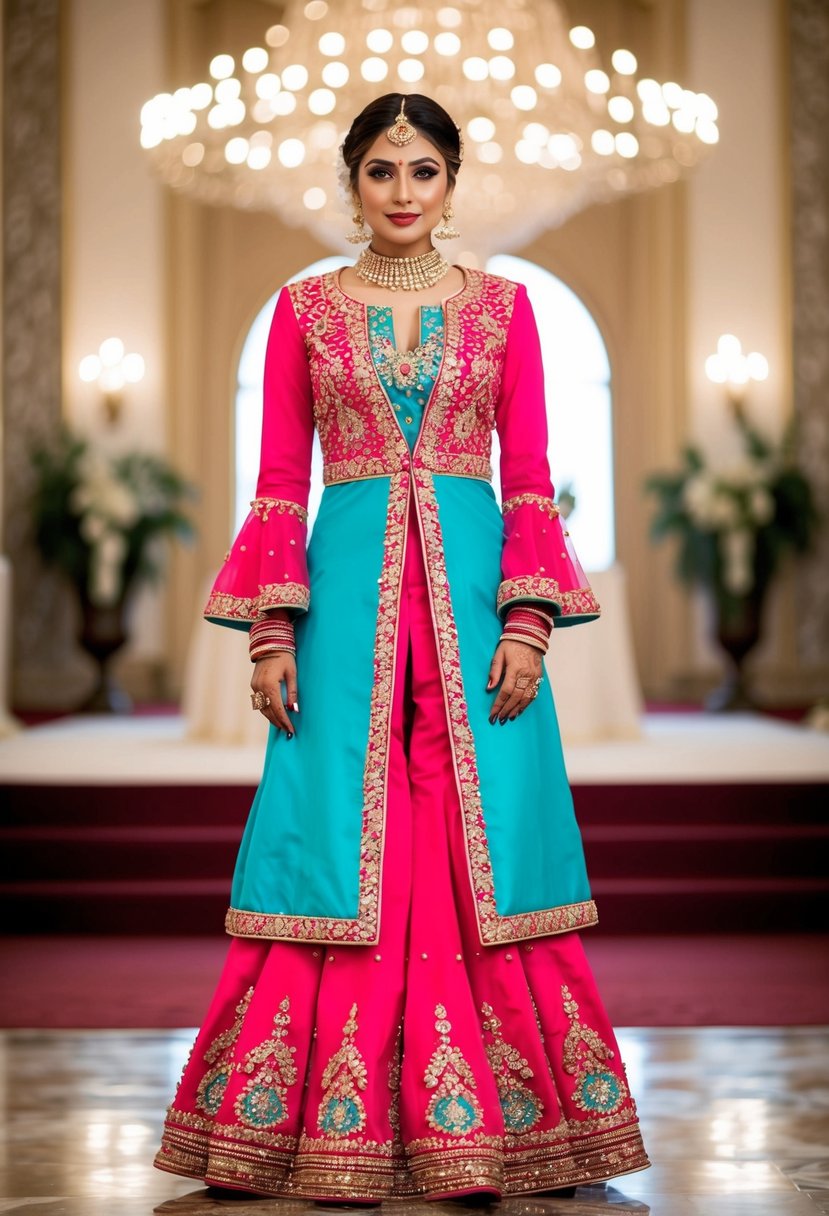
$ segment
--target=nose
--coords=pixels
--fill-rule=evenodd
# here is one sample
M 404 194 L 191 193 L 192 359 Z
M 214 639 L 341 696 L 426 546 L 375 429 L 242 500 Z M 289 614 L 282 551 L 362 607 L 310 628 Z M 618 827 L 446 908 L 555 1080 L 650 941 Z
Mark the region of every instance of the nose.
M 410 193 L 407 181 L 403 177 L 398 177 L 396 185 L 394 203 L 407 204 L 410 202 Z

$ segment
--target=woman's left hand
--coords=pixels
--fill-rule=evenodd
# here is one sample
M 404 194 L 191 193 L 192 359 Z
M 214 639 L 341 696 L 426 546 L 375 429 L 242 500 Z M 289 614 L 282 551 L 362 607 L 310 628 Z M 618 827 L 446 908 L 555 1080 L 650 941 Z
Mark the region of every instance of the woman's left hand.
M 489 721 L 493 724 L 496 719 L 502 724 L 519 716 L 535 698 L 542 673 L 543 655 L 537 648 L 519 641 L 503 640 L 497 646 L 490 668 L 487 690 L 491 690 L 501 683 L 501 688 L 490 712 Z

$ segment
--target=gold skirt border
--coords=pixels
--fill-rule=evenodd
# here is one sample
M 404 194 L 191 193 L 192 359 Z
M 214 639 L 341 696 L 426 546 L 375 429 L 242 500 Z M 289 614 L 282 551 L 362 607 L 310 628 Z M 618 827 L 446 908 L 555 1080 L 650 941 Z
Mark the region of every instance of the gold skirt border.
M 366 1141 L 349 1145 L 327 1138 L 302 1137 L 291 1146 L 286 1136 L 267 1146 L 260 1137 L 250 1141 L 182 1126 L 169 1116 L 155 1164 L 161 1170 L 224 1186 L 281 1198 L 363 1200 L 367 1201 L 433 1199 L 485 1189 L 503 1195 L 517 1195 L 598 1182 L 649 1167 L 637 1122 L 593 1134 L 588 1128 L 578 1140 L 564 1140 L 551 1133 L 547 1141 L 536 1140 L 524 1149 L 516 1136 L 508 1143 L 497 1137 L 471 1137 L 435 1145 L 432 1137 L 429 1148 L 414 1141 L 405 1152 L 401 1144 Z

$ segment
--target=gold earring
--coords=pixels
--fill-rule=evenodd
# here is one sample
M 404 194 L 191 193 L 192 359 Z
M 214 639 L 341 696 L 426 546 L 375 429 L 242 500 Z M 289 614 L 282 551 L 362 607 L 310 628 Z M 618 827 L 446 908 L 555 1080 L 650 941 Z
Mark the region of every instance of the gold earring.
M 346 239 L 349 243 L 355 244 L 361 244 L 370 241 L 372 237 L 372 232 L 366 228 L 362 211 L 361 203 L 358 202 L 354 213 L 352 217 L 352 221 L 355 226 L 355 230 L 347 234 Z
M 451 204 L 447 203 L 444 207 L 442 217 L 442 222 L 440 226 L 434 230 L 432 235 L 437 239 L 453 239 L 458 237 L 462 234 L 450 222 L 454 214 Z

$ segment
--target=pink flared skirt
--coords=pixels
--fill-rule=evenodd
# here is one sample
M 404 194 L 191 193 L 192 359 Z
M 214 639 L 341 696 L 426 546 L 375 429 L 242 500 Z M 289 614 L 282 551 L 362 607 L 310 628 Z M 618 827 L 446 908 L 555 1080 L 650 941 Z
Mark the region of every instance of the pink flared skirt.
M 425 575 L 417 544 L 409 544 L 401 609 L 399 667 L 393 715 L 380 938 L 376 947 L 234 939 L 214 997 L 166 1117 L 157 1167 L 213 1184 L 271 1196 L 351 1201 L 458 1196 L 472 1192 L 524 1194 L 602 1180 L 649 1166 L 617 1044 L 575 931 L 517 944 L 481 946 L 477 931 Z

